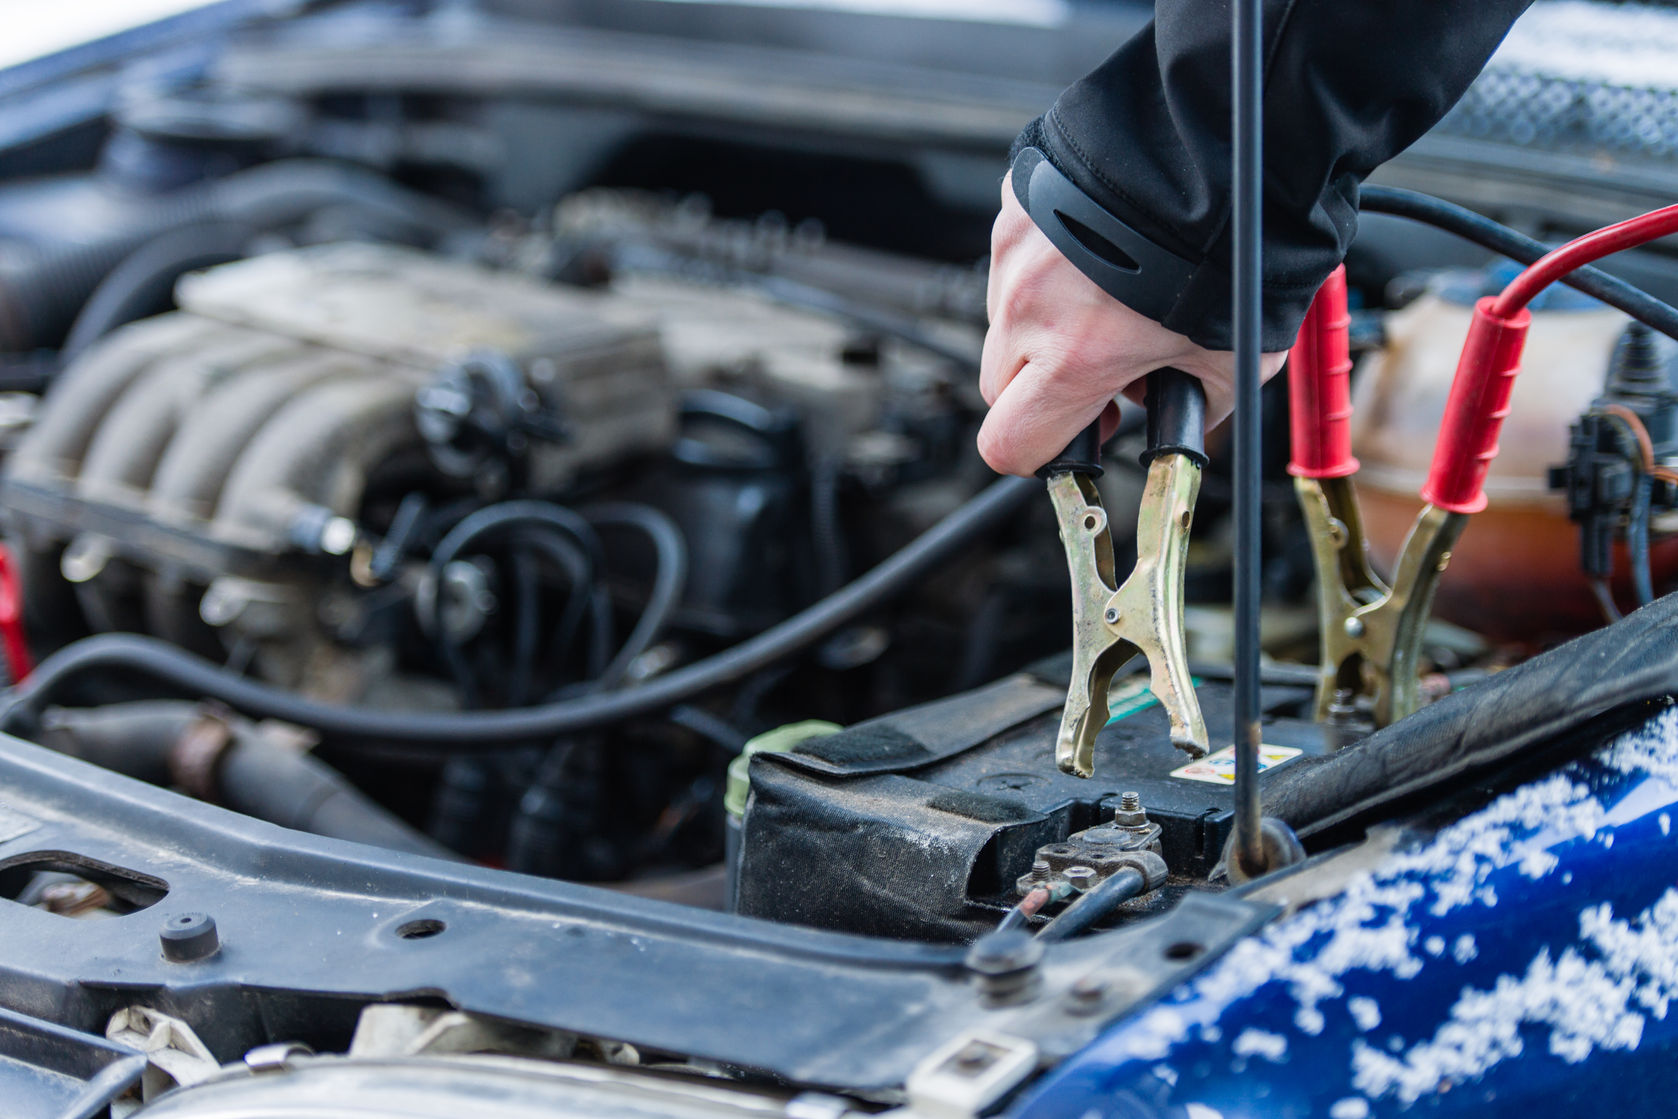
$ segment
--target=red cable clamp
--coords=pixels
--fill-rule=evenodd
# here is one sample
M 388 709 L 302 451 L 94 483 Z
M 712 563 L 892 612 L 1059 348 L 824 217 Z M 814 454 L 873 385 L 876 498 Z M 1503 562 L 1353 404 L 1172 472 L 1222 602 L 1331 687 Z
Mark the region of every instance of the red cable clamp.
M 1327 277 L 1310 306 L 1288 360 L 1292 458 L 1287 470 L 1296 477 L 1319 479 L 1345 477 L 1357 472 L 1359 465 L 1351 450 L 1350 423 L 1352 412 L 1350 384 L 1349 316 L 1345 268 L 1340 265 Z
M 1453 513 L 1472 514 L 1484 509 L 1487 503 L 1482 484 L 1498 451 L 1498 436 L 1508 411 L 1531 315 L 1524 306 L 1506 316 L 1498 313 L 1494 298 L 1486 297 L 1478 300 L 1452 385 L 1427 481 L 1421 491 L 1422 500 Z

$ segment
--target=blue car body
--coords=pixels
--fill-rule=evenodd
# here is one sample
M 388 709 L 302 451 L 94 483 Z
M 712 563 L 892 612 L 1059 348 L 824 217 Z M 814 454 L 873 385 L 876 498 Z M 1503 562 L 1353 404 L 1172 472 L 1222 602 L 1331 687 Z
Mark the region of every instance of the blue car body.
M 1343 892 L 1277 921 L 1158 1003 L 1121 1024 L 1037 1085 L 1012 1112 L 1022 1119 L 1107 1119 L 1322 1116 L 1343 1119 L 1399 1114 L 1471 1115 L 1658 1114 L 1668 1110 L 1678 1025 L 1668 1014 L 1678 990 L 1678 878 L 1673 827 L 1678 814 L 1678 714 L 1666 711 L 1581 759 L 1511 791 L 1417 844 L 1404 845 L 1349 881 Z

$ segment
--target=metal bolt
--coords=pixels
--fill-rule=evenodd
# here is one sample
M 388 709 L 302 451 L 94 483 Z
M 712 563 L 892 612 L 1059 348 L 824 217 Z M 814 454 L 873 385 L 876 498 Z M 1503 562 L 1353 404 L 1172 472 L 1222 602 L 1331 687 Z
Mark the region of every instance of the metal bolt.
M 90 581 L 100 575 L 113 557 L 112 543 L 102 538 L 84 535 L 75 539 L 60 557 L 60 573 L 66 581 L 78 584 Z
M 1344 631 L 1347 636 L 1353 638 L 1361 638 L 1366 632 L 1365 624 L 1362 619 L 1354 616 L 1346 619 L 1343 626 Z
M 1121 617 L 1120 610 L 1110 607 L 1105 611 L 1104 618 L 1105 622 L 1110 625 L 1118 623 Z
M 1078 1014 L 1089 1014 L 1097 1011 L 1109 992 L 1109 986 L 1106 981 L 1096 975 L 1087 975 L 1076 981 L 1069 990 L 1068 994 L 1072 1012 Z
M 1047 860 L 1041 859 L 1037 859 L 1032 863 L 1031 873 L 1034 878 L 1045 878 L 1051 873 L 1052 869 L 1051 865 Z
M 966 958 L 966 965 L 977 977 L 986 1004 L 994 1006 L 1025 1001 L 1030 998 L 1039 981 L 1038 967 L 1044 954 L 1044 946 L 1025 930 L 1014 929 L 989 933 L 979 938 L 970 948 Z
M 334 516 L 325 523 L 320 532 L 319 543 L 320 550 L 327 555 L 340 556 L 347 554 L 356 542 L 359 532 L 354 522 L 342 516 Z
M 1092 867 L 1081 865 L 1075 865 L 1065 869 L 1062 874 L 1069 885 L 1078 892 L 1085 892 L 1095 884 L 1098 875 Z
M 199 612 L 202 620 L 212 627 L 224 627 L 235 621 L 249 603 L 248 597 L 217 581 L 208 588 L 201 599 Z
M 1150 822 L 1141 801 L 1140 794 L 1135 791 L 1126 791 L 1120 794 L 1118 802 L 1114 808 L 1114 815 L 1110 826 L 1121 829 L 1144 829 L 1150 827 Z

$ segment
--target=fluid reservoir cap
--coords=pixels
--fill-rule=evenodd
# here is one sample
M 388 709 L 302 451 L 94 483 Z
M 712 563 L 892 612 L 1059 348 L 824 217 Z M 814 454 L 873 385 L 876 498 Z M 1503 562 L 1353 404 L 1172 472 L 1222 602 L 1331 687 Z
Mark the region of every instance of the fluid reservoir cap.
M 781 726 L 754 737 L 747 742 L 740 755 L 731 761 L 728 768 L 724 802 L 727 813 L 736 820 L 743 818 L 750 790 L 749 767 L 752 756 L 758 753 L 774 753 L 789 752 L 805 741 L 839 732 L 843 728 L 837 724 L 822 720 L 806 720 Z

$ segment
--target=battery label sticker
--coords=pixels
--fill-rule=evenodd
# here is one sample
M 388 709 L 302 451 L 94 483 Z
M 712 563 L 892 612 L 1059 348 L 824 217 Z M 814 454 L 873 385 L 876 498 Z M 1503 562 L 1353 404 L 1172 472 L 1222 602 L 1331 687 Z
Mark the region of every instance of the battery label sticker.
M 1234 785 L 1236 761 L 1233 745 L 1171 771 L 1170 777 L 1228 785 Z M 1302 751 L 1296 748 L 1264 744 L 1260 747 L 1259 773 L 1263 772 L 1298 756 Z
M 1149 677 L 1144 673 L 1121 681 L 1115 681 L 1110 690 L 1108 703 L 1110 716 L 1108 725 L 1156 705 L 1158 701 L 1149 688 Z M 1191 677 L 1191 684 L 1197 689 L 1203 681 L 1198 677 Z

